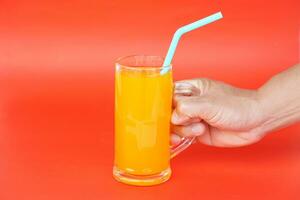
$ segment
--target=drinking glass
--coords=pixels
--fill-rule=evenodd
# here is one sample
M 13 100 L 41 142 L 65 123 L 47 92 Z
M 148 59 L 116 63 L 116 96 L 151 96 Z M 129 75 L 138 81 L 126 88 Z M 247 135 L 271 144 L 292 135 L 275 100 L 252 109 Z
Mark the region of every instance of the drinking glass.
M 113 175 L 116 180 L 127 184 L 143 186 L 159 184 L 169 179 L 171 175 L 170 163 L 170 159 L 186 148 L 192 143 L 194 138 L 182 138 L 181 144 L 174 146 L 170 146 L 170 122 L 172 107 L 172 93 L 173 89 L 172 74 L 172 66 L 162 66 L 164 58 L 159 56 L 134 55 L 121 58 L 117 60 L 115 70 L 115 158 L 114 162 Z M 168 68 L 167 72 L 161 73 L 163 68 Z

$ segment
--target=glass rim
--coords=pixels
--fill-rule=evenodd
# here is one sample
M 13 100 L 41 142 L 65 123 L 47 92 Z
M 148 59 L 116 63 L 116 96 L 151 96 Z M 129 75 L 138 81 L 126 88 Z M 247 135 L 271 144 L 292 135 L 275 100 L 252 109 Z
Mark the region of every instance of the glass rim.
M 144 67 L 142 66 L 126 65 L 122 64 L 121 61 L 127 58 L 136 57 L 152 57 L 161 58 L 163 60 L 166 58 L 163 56 L 154 55 L 138 54 L 134 54 L 132 55 L 122 56 L 117 58 L 115 62 L 116 66 L 120 67 L 124 69 L 130 70 L 143 71 L 156 71 L 164 69 L 162 68 L 167 68 L 172 69 L 172 64 L 171 64 L 167 66 L 148 66 Z

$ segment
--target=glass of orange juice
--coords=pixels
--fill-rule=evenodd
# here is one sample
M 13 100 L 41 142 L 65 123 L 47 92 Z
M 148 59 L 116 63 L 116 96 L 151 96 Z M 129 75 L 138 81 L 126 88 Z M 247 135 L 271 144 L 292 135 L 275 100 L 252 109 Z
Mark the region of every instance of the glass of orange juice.
M 115 158 L 114 162 L 113 175 L 116 180 L 127 184 L 143 186 L 159 184 L 169 179 L 171 175 L 170 162 L 170 158 L 186 148 L 192 143 L 193 138 L 183 138 L 181 143 L 174 147 L 170 147 L 169 139 L 170 133 L 170 123 L 172 104 L 172 92 L 173 88 L 172 75 L 172 66 L 163 66 L 168 68 L 167 72 L 161 73 L 164 58 L 159 56 L 136 55 L 132 56 L 123 57 L 117 60 L 115 71 Z

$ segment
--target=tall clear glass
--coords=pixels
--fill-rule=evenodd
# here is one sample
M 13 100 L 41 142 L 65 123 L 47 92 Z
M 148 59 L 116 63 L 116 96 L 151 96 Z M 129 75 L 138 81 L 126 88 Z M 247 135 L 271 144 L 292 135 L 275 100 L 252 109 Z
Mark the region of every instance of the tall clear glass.
M 133 185 L 153 185 L 161 183 L 169 179 L 171 175 L 170 164 L 170 158 L 190 145 L 193 139 L 189 138 L 183 138 L 182 142 L 175 147 L 170 147 L 169 139 L 170 131 L 170 121 L 172 105 L 172 92 L 173 88 L 172 75 L 172 66 L 164 66 L 169 68 L 168 72 L 161 74 L 164 58 L 159 56 L 150 56 L 138 55 L 125 57 L 118 59 L 115 70 L 115 156 L 113 172 L 115 179 L 121 182 Z

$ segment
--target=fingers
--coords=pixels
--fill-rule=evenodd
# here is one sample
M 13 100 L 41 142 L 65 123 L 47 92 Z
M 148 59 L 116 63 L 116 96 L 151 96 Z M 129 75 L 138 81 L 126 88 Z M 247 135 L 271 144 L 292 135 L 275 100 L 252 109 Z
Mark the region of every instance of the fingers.
M 201 118 L 201 115 L 205 114 L 205 110 L 210 112 L 210 107 L 211 103 L 210 96 L 205 95 L 201 95 L 201 90 L 207 90 L 204 88 L 208 88 L 210 82 L 205 79 L 198 79 L 196 80 L 190 80 L 177 82 L 175 83 L 173 99 L 173 104 L 174 110 L 172 116 L 171 122 L 176 125 L 185 125 L 194 122 L 193 119 L 199 117 L 197 118 Z
M 245 146 L 258 142 L 262 137 L 263 136 L 258 136 L 253 133 L 245 132 L 240 132 L 226 131 L 222 130 L 212 127 L 205 129 L 204 133 L 197 137 L 197 141 L 203 144 L 209 145 L 210 146 L 221 147 L 225 147 L 229 148 Z
M 198 123 L 193 123 L 186 126 L 176 126 L 176 125 L 171 127 L 172 129 L 171 128 L 172 133 L 173 133 L 181 137 L 191 137 L 198 136 L 202 135 L 205 131 L 206 127 L 203 122 L 196 122 Z
M 178 101 L 177 105 L 173 111 L 171 119 L 172 124 L 177 125 L 186 125 L 192 122 L 195 122 L 192 120 L 198 119 L 202 119 L 206 120 L 207 118 L 215 113 L 215 110 L 212 103 L 209 98 L 203 97 L 188 97 L 190 98 Z
M 171 134 L 171 143 L 174 145 L 176 145 L 180 143 L 183 137 L 192 137 L 199 136 L 203 134 L 207 131 L 207 127 L 204 123 L 200 122 L 199 122 L 184 126 L 173 126 L 172 125 L 171 130 L 173 134 Z
M 189 123 L 191 120 L 192 122 L 192 118 L 187 115 L 179 114 L 176 109 L 174 109 L 171 117 L 171 123 L 175 125 L 185 125 Z
M 226 131 L 218 129 L 214 127 L 211 127 L 204 122 L 199 122 L 184 126 L 172 126 L 171 142 L 175 145 L 179 144 L 182 140 L 183 137 L 197 137 L 197 142 L 207 145 L 217 147 L 223 147 L 230 148 L 246 146 L 257 142 L 262 139 L 264 135 L 247 132 L 240 132 Z
M 174 145 L 176 145 L 180 143 L 182 139 L 181 137 L 175 134 L 171 134 L 171 138 L 169 139 L 171 139 L 171 143 Z

